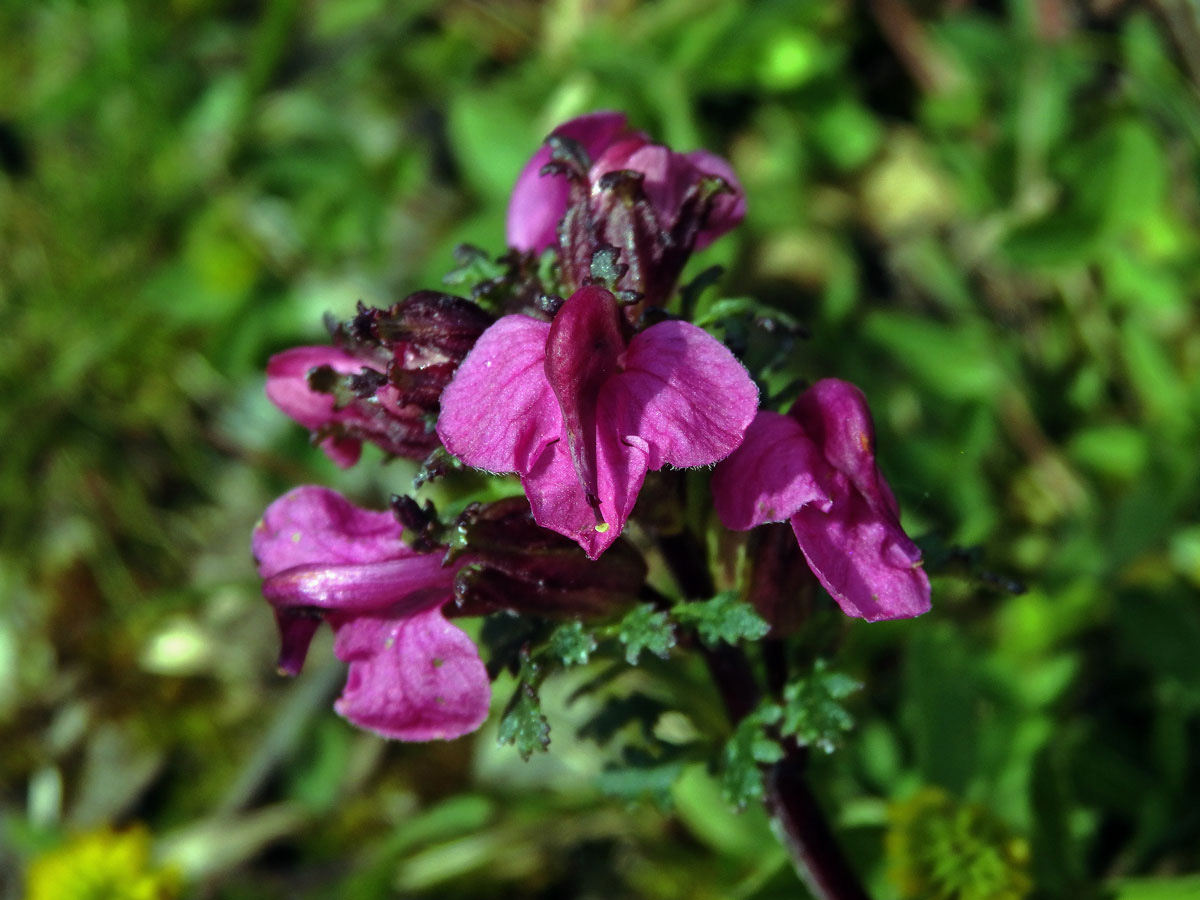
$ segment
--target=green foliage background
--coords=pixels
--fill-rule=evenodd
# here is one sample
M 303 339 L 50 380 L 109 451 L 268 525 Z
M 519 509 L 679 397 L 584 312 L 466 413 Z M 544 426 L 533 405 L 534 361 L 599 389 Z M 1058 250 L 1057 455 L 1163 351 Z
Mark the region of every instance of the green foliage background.
M 763 0 L 409 2 L 285 0 L 54 0 L 0 4 L 0 897 L 19 897 L 26 863 L 76 829 L 141 820 L 194 897 L 795 897 L 803 891 L 757 810 L 729 812 L 712 775 L 692 766 L 674 786 L 605 771 L 606 753 L 573 733 L 589 713 L 567 702 L 571 679 L 542 688 L 554 746 L 527 764 L 490 729 L 451 745 L 390 745 L 350 729 L 329 710 L 341 670 L 320 641 L 296 682 L 275 677 L 273 620 L 258 595 L 247 539 L 260 511 L 283 489 L 312 480 L 376 502 L 407 483 L 406 463 L 337 472 L 263 396 L 263 364 L 272 351 L 325 338 L 320 318 L 437 285 L 459 241 L 502 250 L 504 203 L 519 167 L 555 123 L 591 108 L 624 108 L 636 125 L 682 150 L 705 146 L 729 156 L 749 195 L 746 225 L 696 262 L 728 266 L 723 290 L 767 302 L 808 326 L 785 375 L 845 377 L 862 385 L 876 412 L 882 463 L 935 572 L 934 612 L 918 621 L 847 626 L 840 667 L 866 686 L 850 704 L 857 724 L 841 751 L 817 762 L 814 776 L 857 865 L 880 897 L 898 896 L 883 874 L 886 805 L 929 785 L 981 806 L 1029 845 L 1036 897 L 1200 897 L 1200 765 L 1200 456 L 1200 193 L 1200 25 L 1187 2 Z

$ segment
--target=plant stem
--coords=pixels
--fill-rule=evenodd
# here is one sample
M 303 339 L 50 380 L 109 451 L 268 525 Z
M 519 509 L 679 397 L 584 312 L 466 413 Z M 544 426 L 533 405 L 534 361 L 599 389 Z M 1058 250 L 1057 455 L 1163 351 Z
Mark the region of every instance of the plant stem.
M 798 874 L 817 900 L 870 900 L 842 851 L 827 820 L 805 778 L 806 750 L 789 740 L 784 745 L 785 757 L 766 769 L 764 801 L 779 839 L 791 856 Z M 701 647 L 712 678 L 720 693 L 732 724 L 736 725 L 757 707 L 761 694 L 752 668 L 741 648 L 723 642 L 715 647 Z M 715 590 L 702 544 L 689 532 L 660 538 L 659 548 L 681 590 L 689 600 L 711 597 Z
M 798 873 L 813 895 L 820 900 L 871 900 L 848 863 L 826 818 L 808 784 L 803 772 L 807 754 L 800 748 L 792 747 L 782 760 L 770 767 L 766 775 L 766 792 L 765 803 L 777 835 L 791 855 Z

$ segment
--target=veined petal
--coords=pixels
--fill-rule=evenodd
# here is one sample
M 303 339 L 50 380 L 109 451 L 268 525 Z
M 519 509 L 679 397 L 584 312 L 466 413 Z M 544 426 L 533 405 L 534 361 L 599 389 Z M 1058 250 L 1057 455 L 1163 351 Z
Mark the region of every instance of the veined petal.
M 742 365 L 724 345 L 698 327 L 678 320 L 655 325 L 634 336 L 625 355 L 625 371 L 608 381 L 601 395 L 600 419 L 612 422 L 623 438 L 635 435 L 647 443 L 649 469 L 656 470 L 667 464 L 678 467 L 709 466 L 731 453 L 740 443 L 757 410 L 757 389 Z
M 534 155 L 522 170 L 512 192 L 506 218 L 507 244 L 520 250 L 540 253 L 556 241 L 558 224 L 565 212 L 568 200 L 569 186 L 565 178 L 541 175 L 541 170 L 551 159 L 551 149 L 544 145 Z M 556 128 L 553 134 L 571 139 L 581 144 L 594 161 L 626 128 L 626 117 L 623 113 L 603 111 L 579 117 Z
M 930 584 L 921 564 L 921 552 L 891 517 L 876 512 L 860 494 L 839 475 L 834 480 L 842 482 L 843 489 L 827 513 L 812 505 L 802 507 L 790 519 L 801 549 L 818 579 L 846 614 L 871 621 L 920 615 L 931 609 Z
M 447 449 L 468 465 L 494 472 L 528 472 L 548 443 L 558 438 L 562 431 L 560 409 L 543 369 L 550 324 L 520 315 L 503 317 L 485 331 L 461 365 L 443 393 L 437 431 Z
M 400 541 L 403 527 L 390 512 L 366 510 L 356 506 L 335 491 L 319 486 L 300 486 L 279 497 L 267 509 L 253 532 L 252 549 L 261 576 L 267 578 L 298 566 L 320 566 L 351 563 L 369 563 L 412 556 L 414 552 Z
M 744 441 L 732 454 L 718 465 L 712 480 L 714 502 L 718 515 L 726 526 L 735 530 L 746 530 L 765 523 L 785 521 L 808 503 L 828 511 L 832 501 L 820 485 L 819 473 L 829 469 L 818 449 L 792 417 L 761 410 L 746 432 Z
M 613 429 L 601 427 L 597 447 L 597 467 L 600 523 L 597 522 L 596 511 L 588 502 L 567 449 L 559 442 L 548 446 L 535 467 L 522 481 L 537 524 L 577 541 L 591 559 L 596 559 L 617 539 L 633 508 L 648 467 L 644 443 L 635 438 L 632 446 L 618 440 Z
M 412 741 L 452 739 L 476 730 L 487 717 L 491 689 L 485 668 L 470 637 L 444 619 L 439 604 L 413 615 L 356 617 L 338 625 L 334 649 L 339 658 L 349 663 L 347 683 L 334 708 L 352 723 L 390 738 Z

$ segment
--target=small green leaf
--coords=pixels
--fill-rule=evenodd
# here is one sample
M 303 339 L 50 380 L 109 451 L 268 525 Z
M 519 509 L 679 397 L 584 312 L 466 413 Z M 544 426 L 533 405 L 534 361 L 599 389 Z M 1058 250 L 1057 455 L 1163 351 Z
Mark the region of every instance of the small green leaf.
M 550 652 L 562 661 L 563 666 L 582 665 L 587 663 L 592 652 L 596 649 L 597 643 L 593 635 L 585 629 L 581 622 L 574 622 L 561 625 L 550 635 L 548 646 Z
M 852 717 L 839 702 L 861 688 L 861 684 L 838 672 L 828 671 L 823 659 L 815 662 L 813 673 L 806 678 L 787 684 L 784 693 L 785 703 L 781 728 L 782 735 L 795 737 L 801 745 L 814 746 L 830 754 L 840 743 L 842 733 L 850 730 L 855 723 Z
M 759 640 L 770 631 L 770 625 L 757 614 L 752 606 L 740 600 L 735 591 L 726 591 L 707 601 L 690 603 L 678 606 L 673 611 L 676 619 L 681 623 L 693 625 L 704 643 L 711 646 L 723 641 L 733 644 L 740 640 Z
M 783 757 L 783 751 L 777 740 L 766 734 L 764 727 L 778 723 L 782 715 L 782 709 L 777 704 L 765 704 L 740 723 L 724 748 L 721 778 L 722 788 L 727 800 L 741 809 L 751 801 L 761 799 L 764 789 L 761 766 L 776 762 Z
M 676 643 L 674 629 L 665 612 L 657 611 L 652 604 L 643 604 L 635 608 L 622 619 L 618 628 L 618 637 L 626 647 L 626 659 L 630 665 L 636 665 L 642 650 L 648 650 L 664 659 Z
M 525 682 L 521 682 L 503 715 L 498 730 L 498 741 L 500 745 L 513 744 L 524 760 L 528 760 L 535 751 L 546 752 L 550 742 L 550 730 L 549 723 L 541 712 L 540 705 L 536 691 Z
M 482 248 L 469 244 L 461 244 L 453 250 L 456 267 L 443 277 L 444 284 L 455 286 L 466 285 L 472 287 L 504 276 L 507 270 L 504 264 L 495 259 Z

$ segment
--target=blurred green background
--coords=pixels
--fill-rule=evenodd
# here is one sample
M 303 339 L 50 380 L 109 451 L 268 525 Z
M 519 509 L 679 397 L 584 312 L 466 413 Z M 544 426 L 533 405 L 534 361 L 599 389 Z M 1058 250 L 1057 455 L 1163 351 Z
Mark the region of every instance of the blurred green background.
M 910 623 L 848 624 L 840 666 L 867 684 L 851 706 L 859 724 L 842 752 L 815 763 L 814 779 L 858 867 L 879 897 L 934 896 L 887 873 L 886 845 L 906 854 L 894 804 L 939 787 L 955 808 L 986 816 L 1026 862 L 1038 897 L 1188 898 L 1200 893 L 1200 658 L 1200 328 L 1200 18 L 1188 0 L 956 0 L 421 2 L 258 0 L 9 0 L 0 12 L 0 898 L 20 898 L 27 867 L 52 859 L 63 900 L 131 896 L 138 872 L 166 897 L 779 898 L 805 895 L 760 812 L 729 812 L 712 777 L 694 767 L 656 804 L 598 778 L 608 753 L 574 734 L 587 712 L 565 702 L 570 682 L 546 687 L 553 751 L 526 764 L 490 730 L 449 745 L 391 745 L 347 727 L 329 708 L 342 674 L 322 636 L 299 680 L 274 675 L 275 633 L 248 555 L 249 531 L 271 498 L 311 480 L 375 502 L 408 485 L 404 463 L 336 471 L 263 396 L 263 366 L 271 352 L 325 338 L 321 318 L 438 285 L 462 240 L 501 252 L 506 195 L 524 161 L 556 122 L 593 108 L 624 108 L 635 124 L 681 150 L 704 146 L 729 156 L 749 195 L 746 225 L 695 262 L 726 265 L 725 294 L 753 296 L 800 319 L 813 335 L 795 349 L 797 374 L 848 378 L 863 386 L 878 418 L 881 461 L 935 572 L 934 612 Z M 70 836 L 136 823 L 154 855 L 104 853 L 129 892 L 86 893 L 71 873 L 88 851 Z M 961 842 L 944 841 L 942 864 L 960 865 Z

